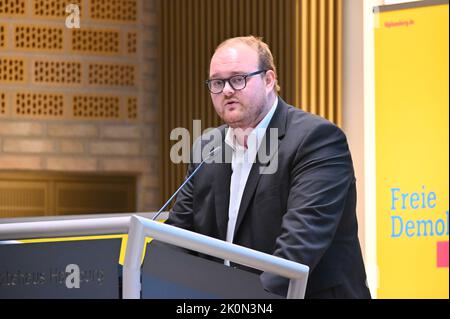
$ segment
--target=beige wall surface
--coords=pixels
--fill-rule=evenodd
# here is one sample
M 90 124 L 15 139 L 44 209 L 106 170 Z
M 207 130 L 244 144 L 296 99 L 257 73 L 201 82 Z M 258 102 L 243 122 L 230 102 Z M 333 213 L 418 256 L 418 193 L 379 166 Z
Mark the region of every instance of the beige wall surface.
M 363 1 L 359 0 L 344 0 L 343 11 L 343 19 L 344 23 L 343 28 L 343 129 L 346 133 L 352 154 L 357 182 L 358 198 L 357 205 L 357 209 L 359 228 L 359 236 L 363 251 L 365 238 L 364 235 L 364 171 L 364 97 L 363 58 Z
M 159 180 L 157 88 L 157 9 L 156 0 L 83 0 L 71 1 L 80 7 L 80 28 L 68 28 L 65 21 L 69 15 L 65 10 L 66 0 L 0 0 L 0 171 L 42 171 L 84 173 L 98 173 L 106 175 L 126 174 L 137 176 L 137 210 L 142 211 L 155 210 L 159 205 Z

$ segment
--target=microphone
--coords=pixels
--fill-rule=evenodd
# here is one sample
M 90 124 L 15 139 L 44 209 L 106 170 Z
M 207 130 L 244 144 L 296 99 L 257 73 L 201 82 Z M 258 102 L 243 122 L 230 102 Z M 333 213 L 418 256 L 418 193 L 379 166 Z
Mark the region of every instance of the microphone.
M 187 182 L 191 181 L 190 180 L 197 172 L 207 160 L 214 156 L 216 152 L 222 148 L 223 147 L 219 146 L 215 148 L 209 153 L 209 154 L 197 167 L 188 177 L 175 192 L 168 200 L 160 209 L 151 220 L 155 220 L 163 211 L 184 186 Z

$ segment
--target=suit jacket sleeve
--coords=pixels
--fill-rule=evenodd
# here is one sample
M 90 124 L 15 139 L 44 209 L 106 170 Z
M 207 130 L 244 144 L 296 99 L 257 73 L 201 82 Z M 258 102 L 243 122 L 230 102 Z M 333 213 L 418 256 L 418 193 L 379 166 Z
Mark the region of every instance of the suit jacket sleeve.
M 345 136 L 339 128 L 328 122 L 323 122 L 314 126 L 299 144 L 290 172 L 291 180 L 287 205 L 287 210 L 283 217 L 281 233 L 276 242 L 274 255 L 283 258 L 301 263 L 310 267 L 310 273 L 314 270 L 333 240 L 344 210 L 349 187 L 354 181 L 353 165 Z M 286 296 L 288 285 L 288 280 L 266 272 L 261 274 L 261 280 L 266 290 Z
M 193 204 L 194 206 L 194 187 L 196 178 L 195 174 L 191 179 L 180 191 L 177 196 L 175 204 L 170 212 L 168 220 L 164 223 L 188 230 L 194 231 Z M 190 161 L 185 178 L 185 180 L 189 177 L 200 164 L 194 162 L 194 154 L 198 153 L 202 148 L 202 139 L 198 138 L 194 143 L 190 157 Z M 195 158 L 197 162 L 202 159 Z
M 193 230 L 193 192 L 195 175 L 182 189 L 177 196 L 176 202 L 171 211 L 168 220 L 164 223 L 171 225 L 182 228 L 188 230 Z M 195 170 L 196 164 L 191 163 L 188 168 L 186 178 Z

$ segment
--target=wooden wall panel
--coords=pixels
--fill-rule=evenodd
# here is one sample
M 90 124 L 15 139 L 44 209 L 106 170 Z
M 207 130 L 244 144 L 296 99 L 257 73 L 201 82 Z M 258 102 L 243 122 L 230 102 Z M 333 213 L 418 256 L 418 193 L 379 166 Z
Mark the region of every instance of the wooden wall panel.
M 160 0 L 161 18 L 160 54 L 161 58 L 160 79 L 161 148 L 162 156 L 161 190 L 162 202 L 174 192 L 182 181 L 186 172 L 186 165 L 174 164 L 170 161 L 170 148 L 177 142 L 169 140 L 170 132 L 177 127 L 185 127 L 192 133 L 193 119 L 202 120 L 202 130 L 220 125 L 221 121 L 216 114 L 204 83 L 208 76 L 210 58 L 218 44 L 230 37 L 250 35 L 260 36 L 271 48 L 278 70 L 279 83 L 281 87 L 280 96 L 286 101 L 307 111 L 321 115 L 340 125 L 341 121 L 341 95 L 340 91 L 341 65 L 341 0 Z
M 88 175 L 44 172 L 0 172 L 0 218 L 34 217 L 43 216 L 84 214 L 117 213 L 136 212 L 136 176 L 122 176 Z

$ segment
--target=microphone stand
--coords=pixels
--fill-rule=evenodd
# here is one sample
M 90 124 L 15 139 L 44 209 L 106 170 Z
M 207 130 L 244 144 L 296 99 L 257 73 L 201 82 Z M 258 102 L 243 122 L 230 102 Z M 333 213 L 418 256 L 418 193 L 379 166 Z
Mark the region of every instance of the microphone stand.
M 210 153 L 197 167 L 181 185 L 175 192 L 160 209 L 151 220 L 155 220 L 163 211 L 175 197 L 184 186 L 186 184 L 190 181 L 190 180 L 202 166 L 205 162 L 213 156 L 215 155 L 216 151 L 218 151 L 221 147 L 222 146 L 218 146 L 210 152 Z

